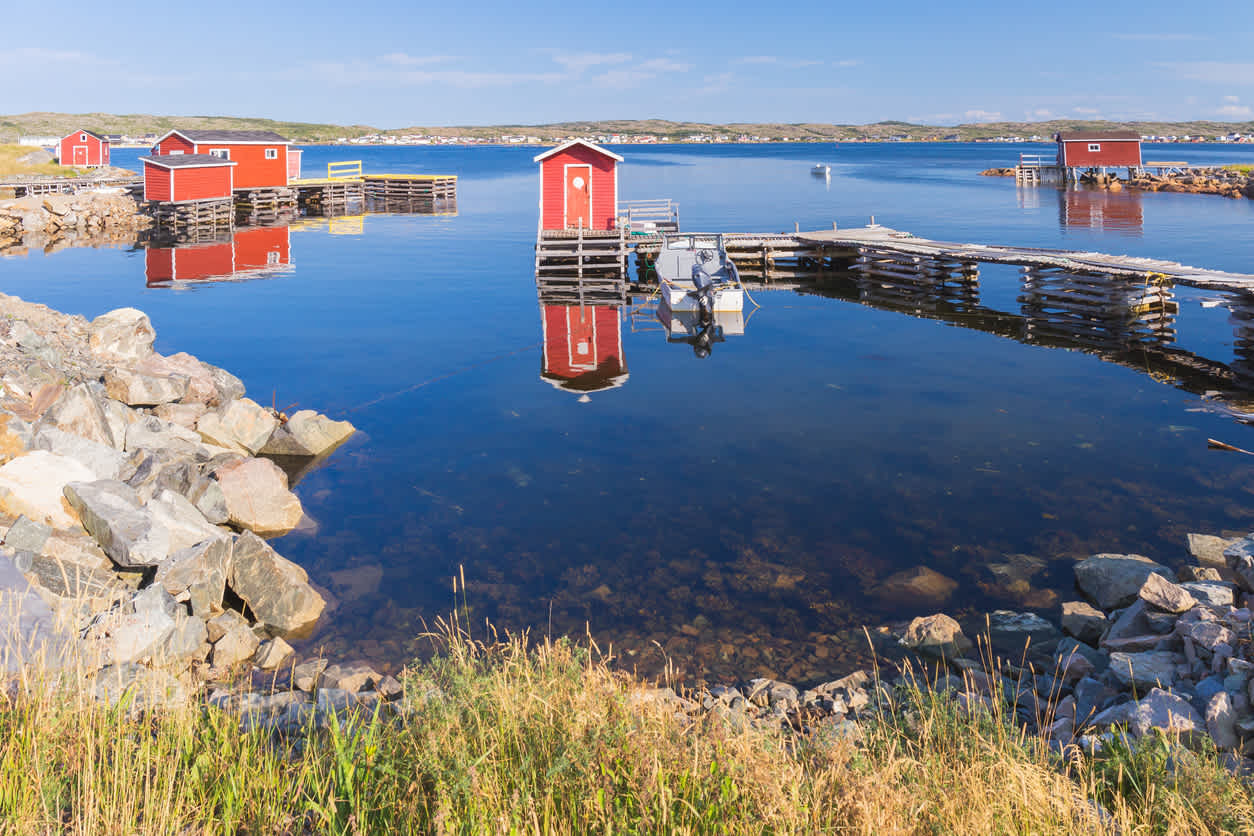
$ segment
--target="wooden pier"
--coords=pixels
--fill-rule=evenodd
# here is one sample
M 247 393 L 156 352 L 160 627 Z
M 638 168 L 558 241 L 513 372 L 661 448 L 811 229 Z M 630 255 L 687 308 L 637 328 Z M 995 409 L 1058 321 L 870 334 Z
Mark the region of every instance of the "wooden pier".
M 297 210 L 297 190 L 289 187 L 235 189 L 234 194 L 234 204 L 238 223 L 249 225 L 260 225 L 269 224 L 294 215 Z
M 361 207 L 365 199 L 364 184 L 360 179 L 346 178 L 326 178 L 318 180 L 297 181 L 293 186 L 297 193 L 297 201 L 300 209 L 322 215 L 333 212 L 344 212 L 355 207 Z
M 67 193 L 73 193 L 86 189 L 105 187 L 115 187 L 129 189 L 137 186 L 142 189 L 143 182 L 142 178 L 129 177 L 104 179 L 85 177 L 76 177 L 72 178 L 51 178 L 31 181 L 31 180 L 0 182 L 0 196 L 11 194 L 15 198 L 36 195 Z
M 535 251 L 535 272 L 538 284 L 577 283 L 585 278 L 614 278 L 625 283 L 629 256 L 628 237 L 623 227 L 615 230 L 538 230 Z
M 177 234 L 181 233 L 190 234 L 190 230 L 197 228 L 213 229 L 219 227 L 231 227 L 235 224 L 236 208 L 233 198 L 175 203 L 167 202 L 149 202 L 143 206 L 143 211 L 153 218 L 155 228 Z

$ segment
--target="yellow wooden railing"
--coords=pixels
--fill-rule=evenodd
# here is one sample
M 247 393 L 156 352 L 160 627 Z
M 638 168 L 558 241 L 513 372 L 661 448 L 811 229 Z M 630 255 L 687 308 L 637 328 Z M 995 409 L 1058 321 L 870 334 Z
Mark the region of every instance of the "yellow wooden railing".
M 327 165 L 327 175 L 328 179 L 346 178 L 360 178 L 362 175 L 362 160 L 330 162 Z

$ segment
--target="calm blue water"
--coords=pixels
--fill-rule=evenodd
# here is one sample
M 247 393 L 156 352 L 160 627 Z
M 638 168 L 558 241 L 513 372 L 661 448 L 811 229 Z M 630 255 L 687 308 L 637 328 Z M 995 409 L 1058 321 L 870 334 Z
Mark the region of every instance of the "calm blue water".
M 307 176 L 331 160 L 363 158 L 367 170 L 454 173 L 461 177 L 456 216 L 368 215 L 359 224 L 312 219 L 289 230 L 290 268 L 263 271 L 264 279 L 148 286 L 142 248 L 84 249 L 0 260 L 2 290 L 90 317 L 129 304 L 149 312 L 162 352 L 185 350 L 240 374 L 259 403 L 320 410 L 352 421 L 362 432 L 295 487 L 319 531 L 275 541 L 339 602 L 309 644 L 395 662 L 408 656 L 420 631 L 452 606 L 451 579 L 464 566 L 471 615 L 503 627 L 592 634 L 641 668 L 657 667 L 660 644 L 684 672 L 814 678 L 842 670 L 861 649 L 858 626 L 940 609 L 959 614 L 997 606 L 1053 611 L 1070 593 L 1072 561 L 1095 551 L 1135 551 L 1172 564 L 1184 561 L 1186 532 L 1248 531 L 1254 510 L 1249 457 L 1206 450 L 1208 436 L 1254 450 L 1254 429 L 1200 408 L 1211 378 L 1172 381 L 1162 369 L 1164 349 L 1121 348 L 1120 364 L 996 335 L 1025 333 L 1017 270 L 983 269 L 978 304 L 963 308 L 859 304 L 860 289 L 841 282 L 820 292 L 755 291 L 762 308 L 702 362 L 647 318 L 618 313 L 627 377 L 620 387 L 581 398 L 542 381 L 542 320 L 532 273 L 538 187 L 533 148 L 311 148 L 304 155 Z M 1254 202 L 1188 195 L 1017 190 L 1012 181 L 975 175 L 1046 147 L 997 145 L 622 147 L 621 198 L 675 198 L 685 229 L 767 231 L 879 223 L 944 240 L 1090 248 L 1247 272 L 1254 270 Z M 1174 351 L 1242 369 L 1228 308 L 1200 305 L 1218 295 L 1177 289 Z M 884 591 L 890 574 L 922 565 L 958 582 L 947 601 L 900 600 Z M 1254 146 L 1149 146 L 1147 159 L 1254 163 Z M 808 173 L 818 160 L 833 165 L 830 183 Z

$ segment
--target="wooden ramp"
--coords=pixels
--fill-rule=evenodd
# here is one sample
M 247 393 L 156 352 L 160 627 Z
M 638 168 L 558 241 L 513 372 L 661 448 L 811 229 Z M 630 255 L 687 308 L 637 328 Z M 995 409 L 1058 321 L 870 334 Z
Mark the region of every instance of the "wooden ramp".
M 1254 291 L 1254 275 L 1205 269 L 1165 260 L 1082 251 L 934 241 L 880 226 L 871 226 L 846 230 L 826 230 L 796 233 L 796 238 L 800 243 L 817 245 L 825 249 L 848 250 L 851 255 L 864 258 L 903 256 L 919 259 L 919 263 L 936 262 L 958 264 L 998 263 L 1033 268 L 1057 268 L 1065 271 L 1143 279 L 1166 279 L 1183 285 L 1215 290 Z

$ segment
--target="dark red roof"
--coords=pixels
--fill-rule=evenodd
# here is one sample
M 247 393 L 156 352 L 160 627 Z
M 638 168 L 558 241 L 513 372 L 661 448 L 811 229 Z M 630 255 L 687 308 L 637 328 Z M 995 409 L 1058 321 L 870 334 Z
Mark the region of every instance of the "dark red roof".
M 151 164 L 168 169 L 200 167 L 225 166 L 233 166 L 238 165 L 235 161 L 207 154 L 169 154 L 171 155 L 142 156 L 138 158 L 140 162 Z
M 1072 141 L 1121 141 L 1134 140 L 1138 141 L 1142 138 L 1139 133 L 1132 131 L 1072 131 L 1068 132 L 1059 132 L 1056 136 L 1057 141 L 1065 142 Z

